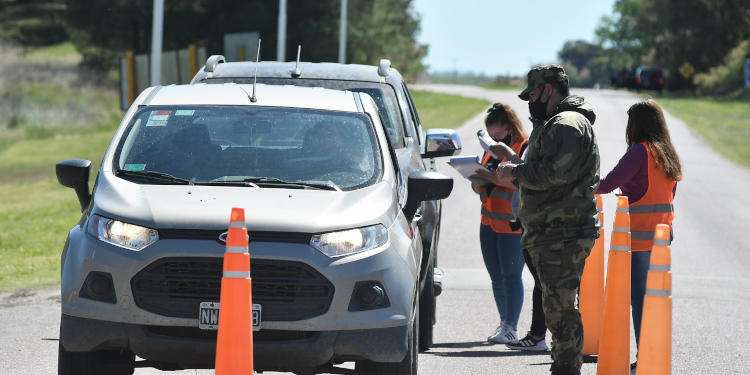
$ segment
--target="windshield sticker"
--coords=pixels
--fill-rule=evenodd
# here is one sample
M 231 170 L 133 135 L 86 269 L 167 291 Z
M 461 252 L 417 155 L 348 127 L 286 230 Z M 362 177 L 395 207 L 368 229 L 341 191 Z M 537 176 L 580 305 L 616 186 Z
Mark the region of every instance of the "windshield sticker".
M 148 127 L 153 126 L 166 126 L 168 120 L 172 110 L 159 110 L 157 111 L 152 111 L 149 116 L 146 126 Z
M 175 112 L 175 116 L 193 116 L 195 111 L 196 110 L 176 110 Z
M 125 164 L 124 168 L 123 169 L 127 171 L 143 171 L 145 168 L 146 164 Z

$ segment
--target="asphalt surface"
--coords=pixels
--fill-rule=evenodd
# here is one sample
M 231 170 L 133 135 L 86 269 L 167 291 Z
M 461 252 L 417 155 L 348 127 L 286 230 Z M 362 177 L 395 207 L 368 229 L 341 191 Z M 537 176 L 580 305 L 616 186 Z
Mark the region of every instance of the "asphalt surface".
M 750 357 L 746 349 L 750 346 L 750 324 L 746 318 L 750 307 L 750 246 L 745 238 L 746 223 L 750 222 L 749 171 L 720 157 L 698 136 L 673 116 L 666 114 L 673 141 L 682 160 L 685 181 L 678 183 L 676 200 L 675 239 L 672 245 L 673 298 L 673 374 L 748 374 L 747 363 Z M 419 356 L 420 372 L 426 374 L 547 374 L 551 360 L 548 354 L 525 354 L 486 344 L 485 339 L 494 329 L 499 319 L 492 297 L 489 278 L 482 262 L 478 239 L 480 202 L 467 183 L 442 160 L 437 163 L 440 171 L 456 178 L 454 193 L 444 202 L 443 223 L 439 254 L 439 266 L 445 270 L 444 292 L 438 299 L 438 322 L 435 328 L 435 347 Z M 0 374 L 56 374 L 59 313 L 59 291 L 52 289 L 0 294 Z M 627 108 L 639 98 L 635 95 L 619 91 L 597 90 L 573 90 L 574 94 L 584 95 L 593 105 L 597 114 L 595 129 L 601 152 L 602 173 L 607 174 L 626 150 L 624 136 Z M 506 102 L 513 106 L 529 130 L 527 105 L 509 91 L 490 91 L 475 87 L 429 85 L 418 88 Z M 465 155 L 481 153 L 475 134 L 483 125 L 481 113 L 459 128 Z M 532 278 L 524 271 L 526 294 L 518 331 L 522 336 L 530 325 Z M 615 206 L 615 197 L 609 194 L 604 200 L 607 245 Z M 583 374 L 596 374 L 596 363 L 585 363 Z M 172 374 L 213 374 L 208 370 L 185 370 Z M 158 374 L 163 372 L 151 369 L 137 369 L 135 374 Z M 351 364 L 344 364 L 337 373 L 351 373 Z M 631 358 L 635 357 L 634 340 L 631 339 Z

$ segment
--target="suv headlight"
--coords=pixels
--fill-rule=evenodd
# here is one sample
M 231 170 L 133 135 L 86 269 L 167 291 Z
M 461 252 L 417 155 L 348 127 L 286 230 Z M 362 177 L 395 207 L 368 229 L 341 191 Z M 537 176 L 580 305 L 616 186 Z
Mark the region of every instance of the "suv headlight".
M 90 219 L 88 225 L 88 233 L 102 241 L 131 250 L 139 251 L 158 240 L 158 233 L 156 230 L 103 217 L 94 214 Z
M 329 257 L 334 257 L 343 256 L 374 249 L 383 245 L 388 241 L 388 236 L 387 229 L 381 224 L 377 224 L 372 226 L 314 235 L 309 244 Z

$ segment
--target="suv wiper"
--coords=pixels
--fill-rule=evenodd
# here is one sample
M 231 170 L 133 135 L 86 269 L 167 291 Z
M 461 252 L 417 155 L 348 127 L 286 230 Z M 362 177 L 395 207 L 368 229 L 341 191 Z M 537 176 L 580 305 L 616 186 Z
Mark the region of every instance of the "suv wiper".
M 120 177 L 121 176 L 138 177 L 153 181 L 158 181 L 167 182 L 175 184 L 190 184 L 192 183 L 188 180 L 176 177 L 166 173 L 153 171 L 132 171 L 121 169 L 117 169 L 115 172 L 116 176 Z
M 330 183 L 331 184 L 321 183 L 315 183 L 300 181 L 288 181 L 276 178 L 266 177 L 253 177 L 244 179 L 241 181 L 248 183 L 252 183 L 266 185 L 282 185 L 289 186 L 310 187 L 318 189 L 329 190 L 342 191 L 337 185 Z
M 204 181 L 194 182 L 194 185 L 217 186 L 232 186 L 249 187 L 253 187 L 258 188 L 258 185 L 252 182 L 239 180 L 213 180 L 209 181 Z

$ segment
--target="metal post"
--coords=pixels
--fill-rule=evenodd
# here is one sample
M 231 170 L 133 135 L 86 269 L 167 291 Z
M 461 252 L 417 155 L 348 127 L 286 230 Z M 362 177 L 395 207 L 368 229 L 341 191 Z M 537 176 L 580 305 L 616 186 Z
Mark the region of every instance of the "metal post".
M 339 55 L 338 62 L 344 64 L 346 59 L 346 39 L 347 17 L 347 0 L 341 0 L 341 17 L 340 22 L 339 45 Z
M 151 85 L 156 86 L 161 84 L 161 64 L 163 25 L 163 20 L 164 0 L 153 0 L 153 12 L 152 35 L 151 64 Z
M 277 35 L 278 33 L 277 46 L 277 61 L 282 62 L 286 60 L 285 55 L 286 42 L 287 6 L 287 0 L 279 0 L 278 28 Z

